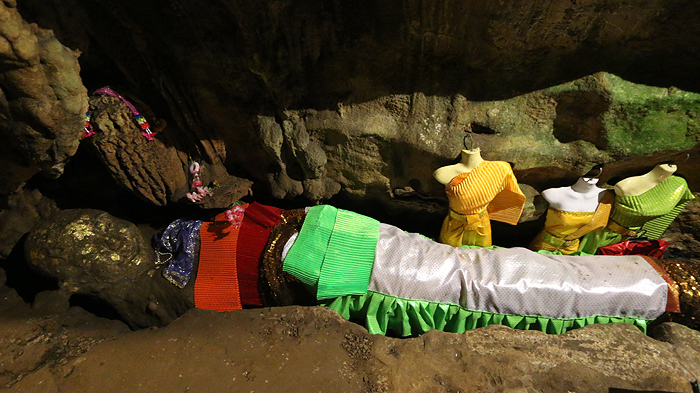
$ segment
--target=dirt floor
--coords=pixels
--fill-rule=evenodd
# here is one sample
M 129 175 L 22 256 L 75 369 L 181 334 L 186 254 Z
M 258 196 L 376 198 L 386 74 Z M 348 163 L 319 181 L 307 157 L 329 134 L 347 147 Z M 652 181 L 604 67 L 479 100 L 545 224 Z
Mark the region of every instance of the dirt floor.
M 0 286 L 0 391 L 48 393 L 61 392 L 422 392 L 504 392 L 508 393 L 561 392 L 634 392 L 638 391 L 693 392 L 690 382 L 700 376 L 700 333 L 673 323 L 661 324 L 655 332 L 663 341 L 646 336 L 633 326 L 621 324 L 592 325 L 560 336 L 495 326 L 474 330 L 461 335 L 432 331 L 418 337 L 404 339 L 370 335 L 360 325 L 346 321 L 333 311 L 319 307 L 288 307 L 253 309 L 222 313 L 193 309 L 167 327 L 131 331 L 122 322 L 97 317 L 78 307 L 69 307 L 68 301 L 53 290 L 39 293 L 30 308 L 11 288 Z

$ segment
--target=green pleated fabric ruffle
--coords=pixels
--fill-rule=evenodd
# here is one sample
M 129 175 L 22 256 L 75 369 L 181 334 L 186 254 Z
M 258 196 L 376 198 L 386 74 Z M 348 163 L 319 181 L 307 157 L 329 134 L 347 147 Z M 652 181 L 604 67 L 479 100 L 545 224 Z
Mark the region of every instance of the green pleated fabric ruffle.
M 370 334 L 385 334 L 389 331 L 404 337 L 424 333 L 433 329 L 457 333 L 462 333 L 468 330 L 495 324 L 508 326 L 512 328 L 526 330 L 538 330 L 552 334 L 560 334 L 573 329 L 596 323 L 607 323 L 622 322 L 637 326 L 645 334 L 649 320 L 636 318 L 599 316 L 560 319 L 537 316 L 510 315 L 468 310 L 457 305 L 431 302 L 422 300 L 409 300 L 371 291 L 363 295 L 342 296 L 325 303 L 326 306 L 336 311 L 346 319 L 363 320 Z
M 379 222 L 371 218 L 327 205 L 321 205 L 310 208 L 297 239 L 284 260 L 283 269 L 298 278 L 306 284 L 317 287 L 316 297 L 320 300 L 333 298 L 344 295 L 356 295 L 366 293 L 371 275 L 379 232 Z

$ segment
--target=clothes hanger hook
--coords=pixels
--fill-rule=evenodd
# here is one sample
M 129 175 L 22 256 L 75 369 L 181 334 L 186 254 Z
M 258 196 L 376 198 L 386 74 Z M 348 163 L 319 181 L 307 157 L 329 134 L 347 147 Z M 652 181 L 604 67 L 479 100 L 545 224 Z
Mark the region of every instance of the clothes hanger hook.
M 682 161 L 678 162 L 680 165 L 680 163 L 684 163 L 689 160 L 690 156 L 690 154 L 688 153 L 686 153 L 686 158 Z
M 463 139 L 463 144 L 465 149 L 469 150 L 473 150 L 473 143 L 474 145 L 473 137 L 472 133 L 466 130 L 465 131 L 466 133 Z M 467 146 L 467 138 L 471 139 L 470 140 L 470 143 L 468 148 Z

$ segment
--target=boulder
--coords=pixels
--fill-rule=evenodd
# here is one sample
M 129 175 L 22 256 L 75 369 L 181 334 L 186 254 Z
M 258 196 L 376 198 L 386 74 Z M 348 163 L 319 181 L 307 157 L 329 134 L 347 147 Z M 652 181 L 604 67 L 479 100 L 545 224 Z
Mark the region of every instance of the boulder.
M 23 20 L 13 1 L 0 2 L 0 61 L 0 138 L 3 142 L 0 146 L 0 194 L 14 192 L 20 184 L 39 172 L 55 177 L 60 175 L 66 162 L 77 150 L 87 104 L 87 92 L 81 80 L 78 59 L 79 52 L 67 48 L 56 39 L 52 31 L 40 28 Z
M 51 199 L 44 197 L 38 189 L 26 188 L 22 187 L 17 190 L 5 196 L 6 202 L 5 206 L 0 205 L 0 257 L 7 258 L 17 243 L 25 234 L 29 232 L 40 219 L 48 217 L 57 209 L 55 204 Z
M 48 277 L 55 279 L 66 296 L 83 295 L 102 301 L 105 309 L 112 309 L 123 320 L 132 327 L 160 326 L 170 322 L 193 306 L 187 291 L 179 290 L 163 278 L 156 270 L 154 251 L 135 225 L 98 210 L 84 209 L 63 210 L 39 222 L 29 235 L 25 244 L 25 253 L 28 264 L 35 270 Z
M 189 171 L 190 164 L 189 149 L 178 140 L 180 130 L 173 126 L 166 128 L 165 134 L 158 134 L 151 142 L 145 138 L 131 110 L 118 98 L 105 95 L 91 96 L 90 104 L 92 113 L 90 124 L 95 133 L 87 141 L 107 168 L 116 183 L 129 190 L 137 196 L 155 205 L 161 206 L 176 202 L 187 203 L 186 193 L 191 192 L 192 175 Z M 224 208 L 250 193 L 251 181 L 229 175 L 218 156 L 214 155 L 198 159 L 202 170 L 202 179 L 204 186 L 212 186 L 214 195 L 206 197 L 198 203 L 205 208 Z M 220 152 L 225 156 L 225 150 Z
M 700 379 L 700 335 L 696 329 L 691 329 L 683 325 L 676 323 L 666 322 L 654 328 L 652 335 L 657 340 L 669 343 L 673 346 L 674 350 L 682 361 L 684 369 L 693 375 L 696 379 Z

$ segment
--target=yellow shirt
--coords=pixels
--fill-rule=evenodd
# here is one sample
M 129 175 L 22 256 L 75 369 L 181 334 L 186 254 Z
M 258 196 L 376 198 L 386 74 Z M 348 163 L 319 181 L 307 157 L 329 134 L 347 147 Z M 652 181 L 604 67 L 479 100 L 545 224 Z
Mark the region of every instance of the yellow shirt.
M 530 245 L 530 249 L 535 250 L 543 250 L 568 254 L 578 251 L 579 245 L 579 238 L 592 231 L 604 228 L 608 221 L 614 196 L 613 192 L 607 190 L 594 212 L 572 212 L 559 210 L 551 207 L 548 210 L 544 228 L 535 238 Z
M 518 185 L 509 163 L 501 161 L 483 161 L 473 170 L 454 177 L 446 187 L 446 192 L 449 202 L 450 212 L 443 222 L 439 242 L 457 247 L 465 244 L 486 247 L 491 245 L 491 238 L 490 219 L 516 225 L 523 209 L 525 197 Z

